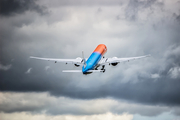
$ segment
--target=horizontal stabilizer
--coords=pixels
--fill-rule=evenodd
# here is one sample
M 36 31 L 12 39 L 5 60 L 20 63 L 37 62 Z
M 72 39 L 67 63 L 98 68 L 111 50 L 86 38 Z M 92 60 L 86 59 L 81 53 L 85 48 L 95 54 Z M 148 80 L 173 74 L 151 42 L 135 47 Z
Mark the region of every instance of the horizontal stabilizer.
M 90 70 L 86 72 L 91 72 L 89 73 L 94 72 L 92 73 L 97 72 L 103 72 L 105 70 Z
M 91 73 L 100 72 L 104 72 L 104 70 L 90 70 L 88 71 L 87 72 L 87 73 Z M 82 72 L 82 70 L 64 70 L 61 72 Z

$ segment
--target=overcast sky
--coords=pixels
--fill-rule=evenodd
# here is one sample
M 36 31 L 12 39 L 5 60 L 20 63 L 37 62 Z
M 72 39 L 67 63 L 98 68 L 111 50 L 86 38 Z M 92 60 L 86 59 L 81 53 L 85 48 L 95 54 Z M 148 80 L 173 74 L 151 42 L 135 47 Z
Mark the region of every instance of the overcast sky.
M 180 120 L 180 22 L 180 0 L 82 0 L 1 0 L 0 3 L 0 96 L 0 119 L 3 120 L 22 120 L 40 119 L 47 120 L 51 119 L 54 120 L 102 120 L 145 120 Z M 62 73 L 61 70 L 81 69 L 81 67 L 75 67 L 74 65 L 44 61 L 29 59 L 29 56 L 56 58 L 73 58 L 82 57 L 81 54 L 83 50 L 87 59 L 99 43 L 107 45 L 107 52 L 104 57 L 131 57 L 151 54 L 152 57 L 125 63 L 121 63 L 116 66 L 106 66 L 106 72 L 87 75 L 80 73 Z

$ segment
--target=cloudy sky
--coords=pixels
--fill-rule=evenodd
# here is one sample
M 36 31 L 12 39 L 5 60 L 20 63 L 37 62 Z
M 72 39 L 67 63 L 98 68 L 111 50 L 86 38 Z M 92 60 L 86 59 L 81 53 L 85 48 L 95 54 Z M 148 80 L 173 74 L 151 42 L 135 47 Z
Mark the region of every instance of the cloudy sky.
M 3 120 L 33 120 L 37 120 L 41 119 L 46 120 L 117 120 L 180 120 L 180 6 L 180 0 L 82 0 L 1 0 L 0 3 L 0 97 L 0 119 Z M 69 64 L 58 63 L 29 59 L 29 56 L 33 56 L 55 58 L 73 58 L 80 57 L 83 50 L 86 58 L 90 55 L 97 45 L 102 43 L 107 46 L 106 57 L 130 57 L 151 54 L 152 57 L 125 63 L 121 63 L 116 66 L 106 66 L 106 73 L 97 73 L 89 75 L 83 75 L 80 73 L 62 73 L 61 70 L 78 69 L 82 69 Z

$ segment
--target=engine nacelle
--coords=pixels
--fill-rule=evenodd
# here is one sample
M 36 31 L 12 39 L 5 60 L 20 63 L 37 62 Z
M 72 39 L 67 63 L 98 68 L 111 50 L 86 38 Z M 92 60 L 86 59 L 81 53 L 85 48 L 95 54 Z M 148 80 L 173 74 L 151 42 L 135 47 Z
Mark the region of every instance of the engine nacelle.
M 77 64 L 73 64 L 77 67 L 81 66 Z
M 119 63 L 111 63 L 112 66 L 115 66 Z

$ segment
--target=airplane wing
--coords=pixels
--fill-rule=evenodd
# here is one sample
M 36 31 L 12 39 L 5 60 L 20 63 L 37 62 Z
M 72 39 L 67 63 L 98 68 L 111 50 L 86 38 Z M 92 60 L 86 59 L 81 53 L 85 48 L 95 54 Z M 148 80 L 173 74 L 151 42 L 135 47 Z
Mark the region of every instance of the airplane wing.
M 104 65 L 112 63 L 117 63 L 124 62 L 128 62 L 134 60 L 143 58 L 152 56 L 150 55 L 147 55 L 143 56 L 135 57 L 123 58 L 119 58 L 115 57 L 111 58 L 105 58 L 101 61 L 100 61 L 99 65 Z
M 83 64 L 83 59 L 79 57 L 75 59 L 62 59 L 50 58 L 46 58 L 36 57 L 30 56 L 30 58 L 42 60 L 48 61 L 52 61 L 56 63 L 59 62 L 67 63 L 78 64 Z

